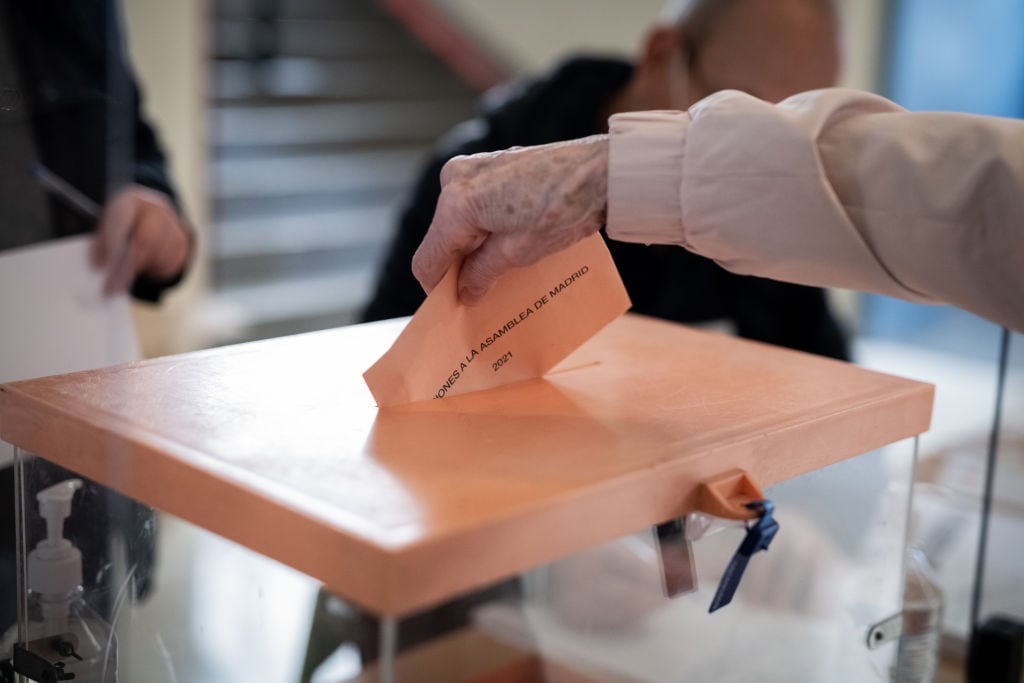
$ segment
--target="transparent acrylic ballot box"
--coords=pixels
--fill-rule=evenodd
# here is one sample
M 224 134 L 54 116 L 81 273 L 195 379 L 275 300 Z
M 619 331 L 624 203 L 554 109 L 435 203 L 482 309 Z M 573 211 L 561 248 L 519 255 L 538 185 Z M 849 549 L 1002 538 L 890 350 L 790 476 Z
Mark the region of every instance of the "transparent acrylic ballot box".
M 346 328 L 0 386 L 0 437 L 19 448 L 17 470 L 23 527 L 20 629 L 13 639 L 23 661 L 58 672 L 101 661 L 85 672 L 96 680 L 165 681 L 887 681 L 896 656 L 915 439 L 929 425 L 932 387 L 812 356 L 629 315 L 611 324 L 544 378 L 482 392 L 378 411 L 360 376 L 402 329 L 399 321 Z M 82 621 L 48 622 L 41 614 L 40 561 L 29 556 L 61 534 L 82 551 L 83 585 L 66 599 L 84 603 Z M 755 522 L 746 502 L 769 498 L 780 527 L 768 551 L 753 554 L 731 605 L 707 613 L 723 573 Z M 72 488 L 67 521 L 56 532 L 42 519 L 59 506 L 42 503 Z

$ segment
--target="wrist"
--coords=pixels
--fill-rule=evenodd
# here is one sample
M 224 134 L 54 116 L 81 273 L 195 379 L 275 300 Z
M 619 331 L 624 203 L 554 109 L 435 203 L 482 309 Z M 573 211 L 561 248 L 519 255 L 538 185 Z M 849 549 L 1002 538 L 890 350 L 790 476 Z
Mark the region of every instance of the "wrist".
M 686 112 L 668 112 L 654 111 L 613 115 L 610 120 L 610 134 L 607 146 L 607 180 L 608 186 L 607 233 L 610 238 L 629 242 L 685 245 L 681 195 L 686 133 L 691 119 Z
M 591 201 L 593 214 L 599 228 L 607 222 L 608 189 L 609 149 L 609 137 L 606 133 L 587 138 L 589 150 L 585 165 L 586 180 L 588 187 L 592 188 Z
M 565 172 L 561 188 L 562 199 L 569 210 L 567 213 L 574 213 L 578 216 L 581 209 L 585 217 L 586 234 L 597 231 L 605 224 L 607 213 L 609 144 L 608 135 L 601 134 L 557 144 L 564 156 L 560 165 Z

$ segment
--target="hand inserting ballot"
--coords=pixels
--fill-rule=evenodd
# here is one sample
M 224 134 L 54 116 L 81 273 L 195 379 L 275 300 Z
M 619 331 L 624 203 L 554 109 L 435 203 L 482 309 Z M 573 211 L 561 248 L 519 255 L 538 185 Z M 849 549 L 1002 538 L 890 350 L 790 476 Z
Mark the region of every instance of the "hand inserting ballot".
M 441 172 L 442 190 L 434 219 L 412 262 L 413 272 L 425 291 L 432 291 L 448 269 L 462 260 L 458 283 L 459 299 L 467 305 L 478 302 L 501 275 L 513 268 L 527 266 L 599 230 L 605 221 L 608 153 L 607 136 L 599 135 L 574 141 L 452 158 Z
M 598 229 L 607 217 L 608 238 L 633 243 L 679 245 L 735 273 L 811 286 L 843 288 L 885 294 L 916 302 L 951 304 L 1015 330 L 1024 330 L 1024 270 L 1019 266 L 1024 234 L 1019 228 L 1024 212 L 1024 157 L 1020 144 L 1024 122 L 962 114 L 908 112 L 876 95 L 845 89 L 824 89 L 794 95 L 774 105 L 736 90 L 717 91 L 683 111 L 620 112 L 609 119 L 610 136 L 453 159 L 442 172 L 442 192 L 432 225 L 413 260 L 413 271 L 423 288 L 431 290 L 449 267 L 464 258 L 459 274 L 460 300 L 475 303 L 499 275 L 514 267 L 528 264 Z

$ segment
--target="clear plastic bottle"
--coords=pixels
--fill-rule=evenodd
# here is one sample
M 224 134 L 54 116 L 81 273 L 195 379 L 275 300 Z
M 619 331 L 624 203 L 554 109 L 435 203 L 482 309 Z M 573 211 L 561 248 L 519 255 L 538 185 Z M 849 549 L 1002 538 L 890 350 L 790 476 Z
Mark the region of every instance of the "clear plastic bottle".
M 916 548 L 907 551 L 903 604 L 903 630 L 900 638 L 896 665 L 892 678 L 893 683 L 932 683 L 936 673 L 940 646 L 943 608 L 943 596 L 935 580 L 932 568 L 923 553 Z
M 117 683 L 117 655 L 116 642 L 111 627 L 85 601 L 82 586 L 81 553 L 63 535 L 63 522 L 70 514 L 73 495 L 81 486 L 81 480 L 71 479 L 50 487 L 38 493 L 39 510 L 47 525 L 47 536 L 29 553 L 27 573 L 28 597 L 28 626 L 25 647 L 49 662 L 59 662 L 65 674 L 73 674 L 75 683 Z M 17 625 L 0 640 L 0 650 L 12 650 L 17 637 Z

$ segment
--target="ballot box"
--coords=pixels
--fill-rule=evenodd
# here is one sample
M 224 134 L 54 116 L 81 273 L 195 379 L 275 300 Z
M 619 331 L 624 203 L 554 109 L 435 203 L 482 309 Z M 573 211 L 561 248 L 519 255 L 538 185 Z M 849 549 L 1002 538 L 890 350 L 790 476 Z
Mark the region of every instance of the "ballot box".
M 164 681 L 753 681 L 889 681 L 899 646 L 904 565 L 916 436 L 929 427 L 933 387 L 848 364 L 628 314 L 605 328 L 544 377 L 475 393 L 383 409 L 377 409 L 361 375 L 401 331 L 404 320 L 361 325 L 0 386 L 0 437 L 17 448 L 21 612 L 13 652 L 37 679 Z M 181 559 L 164 541 L 185 534 L 212 538 L 235 553 L 231 562 L 192 557 L 188 585 L 161 579 L 159 569 Z M 76 516 L 99 485 L 117 492 L 125 513 L 99 543 Z M 275 642 L 259 639 L 269 623 L 283 625 L 279 637 L 303 644 L 290 674 L 271 673 Z M 296 580 L 316 587 L 304 600 L 278 600 Z M 248 561 L 278 567 L 282 578 L 253 579 Z M 730 603 L 709 613 L 723 583 L 737 587 Z M 331 674 L 318 665 L 341 652 L 348 664 Z M 147 523 L 133 524 L 132 505 L 158 511 Z M 83 578 L 77 579 L 67 546 L 81 547 Z M 142 617 L 155 602 L 169 606 L 166 615 Z M 86 549 L 100 548 L 104 562 L 89 561 Z

